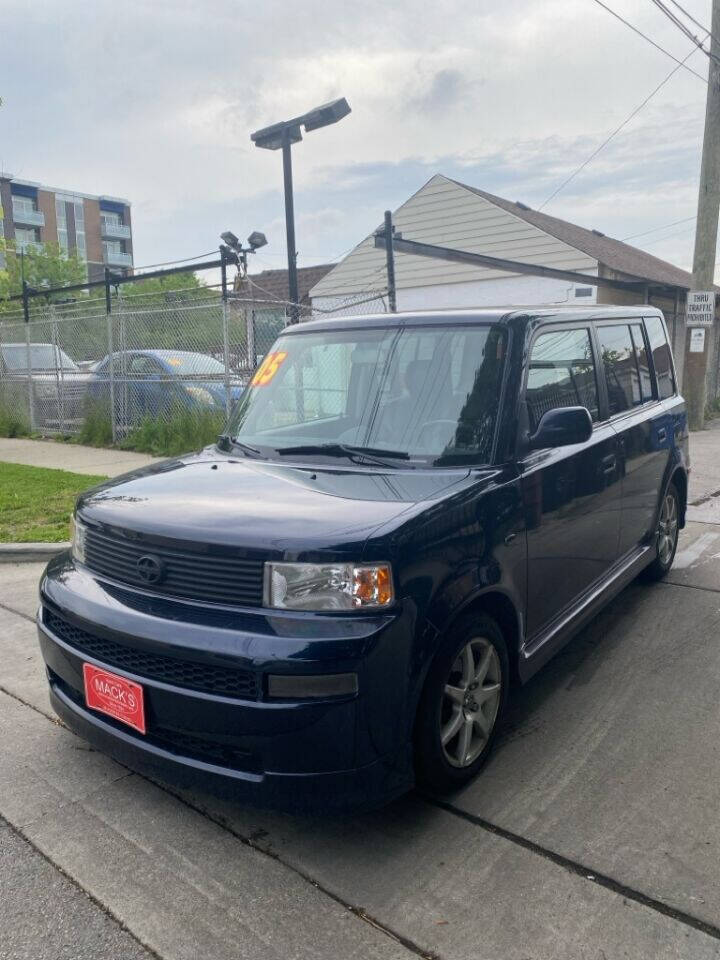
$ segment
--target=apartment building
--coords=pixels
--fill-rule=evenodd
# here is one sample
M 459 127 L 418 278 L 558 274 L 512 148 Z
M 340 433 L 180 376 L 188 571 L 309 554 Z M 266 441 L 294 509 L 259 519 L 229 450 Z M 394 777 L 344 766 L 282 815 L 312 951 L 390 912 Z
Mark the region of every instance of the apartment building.
M 91 195 L 56 189 L 40 184 L 15 178 L 8 174 L 0 174 L 0 235 L 18 251 L 42 244 L 55 244 L 68 253 L 76 254 L 87 264 L 88 280 L 101 279 L 106 266 L 116 273 L 132 273 L 133 261 L 131 214 L 129 201 L 115 197 Z

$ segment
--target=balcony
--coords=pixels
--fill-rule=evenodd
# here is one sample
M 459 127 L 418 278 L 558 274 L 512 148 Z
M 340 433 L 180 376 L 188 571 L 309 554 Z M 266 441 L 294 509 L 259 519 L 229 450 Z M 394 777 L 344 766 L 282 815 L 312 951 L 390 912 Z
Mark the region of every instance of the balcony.
M 42 211 L 17 206 L 13 203 L 13 220 L 16 224 L 39 227 L 45 227 L 45 217 Z
M 127 253 L 105 249 L 103 254 L 105 265 L 119 267 L 130 268 L 133 264 L 131 255 Z
M 131 235 L 130 226 L 114 222 L 101 217 L 101 233 L 104 238 L 126 240 L 130 239 Z
M 15 238 L 15 250 L 19 252 L 36 251 L 42 251 L 42 245 L 39 241 L 35 241 Z

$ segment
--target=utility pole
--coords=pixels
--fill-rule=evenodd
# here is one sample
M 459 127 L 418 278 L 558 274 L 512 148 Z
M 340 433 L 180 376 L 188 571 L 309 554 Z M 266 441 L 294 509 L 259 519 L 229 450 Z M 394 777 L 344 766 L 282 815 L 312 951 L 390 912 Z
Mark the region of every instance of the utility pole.
M 712 12 L 708 84 L 695 242 L 692 279 L 693 291 L 713 292 L 714 288 L 715 261 L 720 207 L 720 0 L 712 0 Z M 687 401 L 689 425 L 692 430 L 703 429 L 707 394 L 708 365 L 714 356 L 716 324 L 713 318 L 710 326 L 697 328 L 693 337 L 691 314 L 686 310 L 687 333 L 683 386 L 683 393 Z M 714 292 L 711 299 L 714 317 Z
M 396 288 L 394 262 L 393 238 L 394 230 L 391 211 L 387 210 L 384 215 L 384 235 L 386 243 L 386 262 L 389 308 L 391 313 L 397 312 Z

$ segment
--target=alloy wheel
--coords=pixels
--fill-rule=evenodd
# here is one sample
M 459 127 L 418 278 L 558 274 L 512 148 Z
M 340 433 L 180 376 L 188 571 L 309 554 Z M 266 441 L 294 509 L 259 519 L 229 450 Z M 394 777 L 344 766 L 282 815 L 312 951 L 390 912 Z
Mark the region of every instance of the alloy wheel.
M 658 524 L 658 556 L 663 567 L 668 566 L 672 558 L 678 531 L 677 503 L 673 493 L 669 491 L 664 498 Z
M 463 647 L 453 664 L 445 684 L 440 714 L 440 738 L 445 759 L 453 766 L 460 768 L 470 766 L 482 752 L 488 742 L 495 724 L 502 696 L 502 670 L 499 656 L 494 646 L 488 639 L 480 637 L 471 640 Z

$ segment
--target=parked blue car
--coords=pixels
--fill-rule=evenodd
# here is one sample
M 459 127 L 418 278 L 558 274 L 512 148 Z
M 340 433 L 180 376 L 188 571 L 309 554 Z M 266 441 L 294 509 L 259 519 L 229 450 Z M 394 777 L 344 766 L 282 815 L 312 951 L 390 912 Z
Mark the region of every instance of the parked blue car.
M 96 368 L 88 390 L 89 401 L 109 404 L 112 384 L 117 412 L 126 422 L 133 423 L 145 416 L 165 415 L 177 407 L 194 410 L 225 410 L 225 369 L 222 363 L 213 357 L 200 353 L 159 349 L 122 351 L 106 357 Z M 231 402 L 235 402 L 242 393 L 243 386 L 234 378 L 230 382 Z

